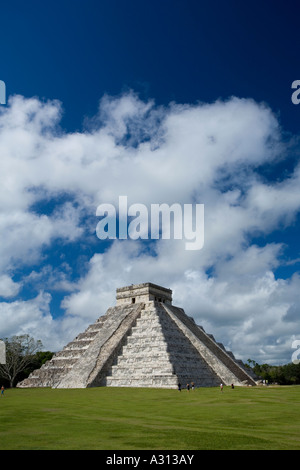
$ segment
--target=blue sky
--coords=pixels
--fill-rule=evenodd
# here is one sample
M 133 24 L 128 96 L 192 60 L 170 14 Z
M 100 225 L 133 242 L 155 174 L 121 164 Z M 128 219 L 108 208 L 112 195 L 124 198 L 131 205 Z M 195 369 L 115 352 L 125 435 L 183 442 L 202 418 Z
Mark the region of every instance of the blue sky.
M 58 99 L 63 102 L 65 111 L 64 124 L 68 130 L 81 129 L 83 116 L 96 114 L 99 99 L 106 93 L 116 95 L 129 88 L 139 92 L 143 98 L 154 98 L 158 104 L 167 104 L 173 100 L 180 103 L 211 102 L 218 98 L 227 98 L 232 95 L 251 98 L 269 103 L 274 111 L 280 113 L 282 123 L 288 130 L 297 131 L 299 121 L 298 110 L 290 103 L 291 83 L 297 75 L 299 38 L 297 34 L 298 21 L 294 2 L 277 2 L 271 1 L 243 3 L 237 1 L 221 2 L 174 1 L 154 2 L 91 1 L 83 2 L 79 0 L 45 3 L 32 0 L 28 3 L 12 1 L 1 6 L 1 36 L 2 74 L 10 94 L 19 93 L 27 97 L 36 96 L 47 99 Z
M 114 303 L 115 289 L 123 285 L 151 281 L 174 289 L 174 304 L 181 306 L 238 357 L 246 360 L 250 357 L 260 362 L 285 363 L 291 360 L 293 340 L 300 339 L 299 320 L 299 208 L 299 137 L 300 107 L 291 103 L 292 81 L 300 79 L 298 19 L 295 2 L 181 1 L 55 1 L 48 3 L 29 0 L 1 4 L 1 56 L 0 79 L 6 82 L 7 104 L 0 107 L 1 216 L 0 285 L 0 337 L 28 332 L 41 341 L 47 349 L 58 350 Z M 176 241 L 150 241 L 102 242 L 95 235 L 97 206 L 102 203 L 115 203 L 121 194 L 127 195 L 131 203 L 203 203 L 205 207 L 205 247 L 198 252 L 189 253 Z

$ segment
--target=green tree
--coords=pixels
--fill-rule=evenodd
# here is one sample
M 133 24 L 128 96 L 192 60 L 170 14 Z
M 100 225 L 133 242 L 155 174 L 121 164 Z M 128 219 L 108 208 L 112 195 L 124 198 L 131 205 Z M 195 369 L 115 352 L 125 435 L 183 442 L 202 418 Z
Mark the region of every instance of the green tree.
M 300 384 L 300 364 L 291 363 L 279 366 L 266 364 L 259 364 L 249 358 L 247 366 L 253 370 L 255 374 L 263 380 L 266 380 L 270 383 L 276 383 L 282 385 L 289 385 Z
M 15 336 L 3 339 L 6 347 L 6 364 L 0 364 L 0 376 L 9 382 L 10 387 L 14 386 L 18 377 L 28 366 L 34 362 L 35 354 L 42 349 L 42 343 L 40 340 L 36 340 L 27 334 L 25 335 Z

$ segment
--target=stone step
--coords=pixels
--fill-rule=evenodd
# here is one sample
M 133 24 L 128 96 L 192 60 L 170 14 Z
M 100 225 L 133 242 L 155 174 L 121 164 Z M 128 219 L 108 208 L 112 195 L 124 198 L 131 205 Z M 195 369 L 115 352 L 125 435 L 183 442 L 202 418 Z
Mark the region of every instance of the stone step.
M 47 368 L 56 367 L 70 367 L 77 362 L 78 358 L 78 357 L 73 358 L 69 357 L 66 358 L 62 357 L 57 357 L 52 359 L 47 365 Z
M 151 335 L 141 334 L 137 333 L 137 334 L 127 337 L 127 345 L 132 344 L 141 344 L 145 346 L 149 344 L 153 344 L 153 346 L 157 346 L 162 345 L 167 343 L 164 337 L 161 334 L 161 337 L 157 335 Z
M 177 384 L 178 382 L 177 378 L 174 374 L 173 376 L 153 376 L 149 377 L 129 378 L 119 378 L 113 379 L 109 377 L 106 380 L 106 386 L 117 387 L 154 387 L 156 386 L 160 388 L 177 388 Z
M 132 355 L 132 352 L 139 351 L 143 350 L 144 354 L 147 355 L 153 354 L 155 355 L 160 353 L 167 353 L 168 351 L 168 347 L 167 343 L 163 342 L 154 344 L 140 345 L 137 344 L 133 342 L 127 344 L 123 347 L 122 352 L 120 356 Z
M 144 354 L 144 351 L 140 350 L 142 351 L 134 351 L 129 355 L 122 355 L 118 356 L 117 360 L 120 365 L 123 363 L 127 364 L 133 362 L 138 362 L 136 363 L 143 361 L 146 363 L 155 361 L 157 363 L 170 362 L 169 356 L 167 352 L 161 353 L 163 352 L 158 351 L 154 354 Z
M 71 358 L 76 358 L 76 359 L 80 357 L 82 353 L 82 349 L 74 349 L 76 348 L 69 350 L 63 350 L 56 354 L 52 358 L 52 360 L 54 360 L 58 358 L 63 358 L 67 359 L 68 358 L 73 359 Z
M 91 342 L 90 340 L 86 340 L 82 339 L 83 340 L 75 340 L 71 343 L 69 343 L 66 347 L 66 349 L 70 350 L 73 349 L 87 349 Z
M 69 370 L 73 367 L 74 363 L 73 364 L 68 362 L 67 364 L 65 363 L 56 363 L 52 362 L 46 365 L 45 370 L 49 371 L 60 370 Z M 75 362 L 77 362 L 76 360 Z M 39 370 L 41 370 L 40 368 Z
M 142 325 L 141 324 L 137 322 L 136 326 L 132 327 L 132 331 L 131 333 L 132 335 L 136 333 L 142 334 L 147 336 L 148 335 L 152 333 L 153 334 L 158 334 L 156 333 L 162 334 L 163 329 L 161 325 L 159 324 L 155 325 L 146 323 Z
M 166 365 L 164 368 L 162 365 L 158 365 L 152 364 L 152 367 L 146 367 L 145 363 L 138 366 L 129 367 L 128 365 L 123 367 L 118 364 L 117 366 L 112 366 L 111 377 L 115 377 L 120 375 L 123 376 L 125 375 L 133 377 L 148 375 L 156 374 L 154 375 L 171 375 L 175 372 L 171 365 Z

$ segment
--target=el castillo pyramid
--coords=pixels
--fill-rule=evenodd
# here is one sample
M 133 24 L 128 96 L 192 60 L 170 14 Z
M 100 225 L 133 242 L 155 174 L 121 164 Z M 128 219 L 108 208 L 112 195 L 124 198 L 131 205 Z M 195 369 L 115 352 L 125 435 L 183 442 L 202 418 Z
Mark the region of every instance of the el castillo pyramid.
M 117 297 L 116 306 L 109 308 L 106 313 L 68 344 L 49 361 L 16 386 L 23 387 L 81 388 L 102 386 L 117 387 L 134 387 L 177 388 L 179 382 L 184 388 L 187 383 L 194 382 L 196 387 L 219 386 L 221 382 L 225 385 L 256 385 L 255 378 L 233 354 L 228 351 L 190 317 L 186 315 L 183 309 L 172 305 L 172 290 L 150 283 L 146 283 L 117 289 Z

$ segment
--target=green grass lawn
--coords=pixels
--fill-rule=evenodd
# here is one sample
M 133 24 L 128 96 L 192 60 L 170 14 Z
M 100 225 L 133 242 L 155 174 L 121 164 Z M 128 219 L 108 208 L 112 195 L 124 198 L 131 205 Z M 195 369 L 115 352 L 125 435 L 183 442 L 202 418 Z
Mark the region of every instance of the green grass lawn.
M 173 390 L 125 388 L 53 389 L 8 389 L 0 400 L 0 450 L 55 449 L 150 450 L 190 450 L 207 449 L 212 450 L 223 449 L 242 450 L 255 449 L 300 449 L 300 386 L 289 387 L 263 387 L 235 388 L 225 387 L 222 394 L 218 388 L 200 388 L 190 392 Z

